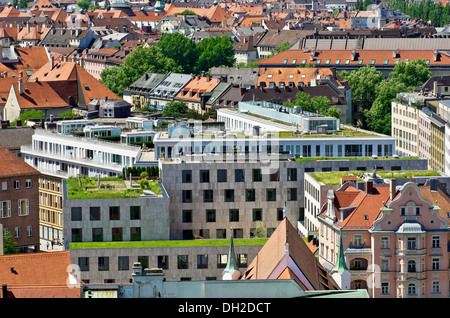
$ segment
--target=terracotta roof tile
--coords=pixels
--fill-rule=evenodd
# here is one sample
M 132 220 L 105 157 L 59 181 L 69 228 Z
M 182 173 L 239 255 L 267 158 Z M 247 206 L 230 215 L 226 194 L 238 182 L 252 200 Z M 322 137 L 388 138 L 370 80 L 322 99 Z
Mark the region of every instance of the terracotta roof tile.
M 40 174 L 38 170 L 35 169 L 2 145 L 0 145 L 0 162 L 2 163 L 0 166 L 0 177 L 2 178 L 16 176 L 29 175 L 33 175 Z
M 71 263 L 70 254 L 69 250 L 61 252 L 41 253 L 31 253 L 0 256 L 0 277 L 2 277 L 2 283 L 7 284 L 8 293 L 8 297 L 23 298 L 51 298 L 55 297 L 59 298 L 63 297 L 80 298 L 80 288 L 69 288 L 67 284 L 68 276 L 68 267 Z

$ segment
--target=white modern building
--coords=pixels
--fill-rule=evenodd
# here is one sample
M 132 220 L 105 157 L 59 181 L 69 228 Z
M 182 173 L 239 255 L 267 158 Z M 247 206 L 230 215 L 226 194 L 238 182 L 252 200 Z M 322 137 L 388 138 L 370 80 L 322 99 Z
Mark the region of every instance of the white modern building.
M 123 167 L 132 167 L 139 160 L 141 153 L 141 148 L 138 146 L 131 146 L 117 143 L 102 141 L 95 138 L 78 137 L 71 135 L 67 135 L 46 131 L 38 128 L 33 136 L 31 145 L 26 145 L 21 147 L 21 151 L 23 160 L 43 173 L 65 177 L 82 175 L 87 176 L 114 176 L 122 174 Z

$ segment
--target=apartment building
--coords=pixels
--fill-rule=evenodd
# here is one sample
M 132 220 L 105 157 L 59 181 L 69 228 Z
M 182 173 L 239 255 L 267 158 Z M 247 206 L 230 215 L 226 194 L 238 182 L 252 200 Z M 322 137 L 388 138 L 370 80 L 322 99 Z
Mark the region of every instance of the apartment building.
M 64 237 L 63 232 L 63 198 L 64 186 L 63 177 L 47 174 L 41 174 L 39 178 L 39 228 L 40 238 L 48 241 L 57 240 L 63 241 Z
M 26 145 L 21 147 L 22 156 L 25 162 L 36 168 L 43 173 L 48 173 L 65 177 L 81 175 L 86 176 L 115 176 L 121 174 L 123 167 L 131 167 L 140 159 L 141 149 L 139 146 L 124 145 L 125 144 L 102 141 L 95 138 L 78 137 L 71 135 L 66 135 L 39 129 L 37 129 L 32 140 L 32 145 Z
M 269 155 L 252 159 L 236 156 L 183 156 L 176 159 L 160 159 L 160 177 L 170 197 L 171 239 L 190 239 L 196 236 L 208 238 L 230 238 L 232 228 L 233 237 L 244 238 L 254 237 L 256 231 L 262 229 L 269 236 L 285 215 L 301 234 L 306 237 L 310 231 L 315 231 L 318 226 L 315 221 L 309 222 L 305 217 L 304 211 L 306 202 L 304 195 L 304 173 L 327 171 L 371 171 L 376 164 L 379 170 L 426 170 L 428 161 L 421 159 L 414 160 L 361 158 L 361 160 L 322 160 L 318 158 L 290 160 L 288 155 L 272 157 Z
M 320 235 L 319 259 L 326 267 L 336 264 L 338 250 L 342 248 L 350 275 L 350 288 L 367 288 L 370 296 L 376 298 L 447 298 L 449 293 L 448 264 L 448 216 L 449 196 L 444 187 L 432 180 L 427 184 L 421 185 L 409 181 L 401 186 L 396 186 L 396 180 L 391 178 L 390 183 L 377 184 L 371 180 L 366 182 L 366 188 L 362 191 L 347 182 L 339 189 L 328 193 L 327 202 L 318 217 L 321 223 L 319 231 Z
M 10 232 L 16 244 L 13 246 L 21 252 L 39 252 L 40 247 L 39 232 L 39 171 L 38 171 L 11 152 L 4 147 L 0 145 L 0 162 L 2 162 L 0 169 L 0 181 L 1 185 L 0 198 L 0 223 L 3 229 L 3 233 L 7 231 Z
M 399 99 L 391 102 L 392 110 L 391 127 L 392 135 L 395 139 L 397 154 L 404 156 L 418 156 L 418 121 L 419 103 L 420 105 L 423 99 L 419 97 L 418 101 L 414 99 L 415 95 L 408 94 L 406 95 L 401 95 Z

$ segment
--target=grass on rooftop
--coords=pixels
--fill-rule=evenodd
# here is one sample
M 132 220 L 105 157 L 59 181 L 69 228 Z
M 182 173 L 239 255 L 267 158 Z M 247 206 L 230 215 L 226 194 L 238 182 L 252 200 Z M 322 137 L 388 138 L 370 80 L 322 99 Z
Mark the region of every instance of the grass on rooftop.
M 330 185 L 339 184 L 343 176 L 347 176 L 351 175 L 356 176 L 358 181 L 363 181 L 362 176 L 366 173 L 372 173 L 369 171 L 332 171 L 330 172 L 319 172 L 311 173 L 311 175 L 316 181 L 321 182 L 326 185 Z M 379 177 L 384 178 L 408 178 L 428 176 L 440 176 L 439 172 L 432 170 L 414 170 L 402 171 L 380 170 L 375 171 Z
M 110 242 L 71 242 L 69 245 L 70 249 L 93 249 L 116 248 L 145 248 L 168 247 L 184 247 L 207 246 L 229 246 L 231 240 L 227 239 L 197 239 L 195 240 L 172 240 L 150 241 L 132 241 Z M 268 238 L 256 238 L 252 239 L 233 239 L 233 243 L 235 246 L 256 245 L 263 245 L 267 242 Z
M 129 182 L 119 177 L 100 178 L 100 187 L 98 187 L 98 181 L 97 177 L 80 177 L 81 186 L 77 177 L 72 177 L 67 179 L 67 193 L 69 199 L 97 199 L 120 198 L 135 198 L 140 197 L 144 190 L 149 190 L 157 194 L 163 194 L 157 180 L 149 180 L 148 187 L 142 188 L 140 186 L 137 182 L 133 182 L 132 187 L 129 187 Z M 110 189 L 106 187 L 110 185 Z

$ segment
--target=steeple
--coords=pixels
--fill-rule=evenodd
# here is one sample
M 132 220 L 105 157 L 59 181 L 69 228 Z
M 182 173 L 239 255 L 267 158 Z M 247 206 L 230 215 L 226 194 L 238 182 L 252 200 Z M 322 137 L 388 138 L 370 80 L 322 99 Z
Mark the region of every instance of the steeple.
M 346 290 L 350 289 L 350 273 L 347 266 L 345 262 L 344 251 L 343 245 L 342 242 L 342 229 L 339 234 L 339 248 L 335 266 L 331 271 L 331 276 L 342 290 Z
M 344 254 L 342 240 L 342 231 L 340 231 L 339 238 L 340 239 L 339 244 L 339 248 L 338 252 L 337 259 L 335 266 L 332 271 L 338 272 L 341 276 L 344 271 L 348 271 L 348 268 L 346 264 Z
M 222 274 L 223 281 L 224 280 L 237 280 L 240 278 L 241 274 L 239 271 L 235 254 L 233 240 L 233 229 L 231 228 L 230 244 L 229 248 L 227 264 Z

